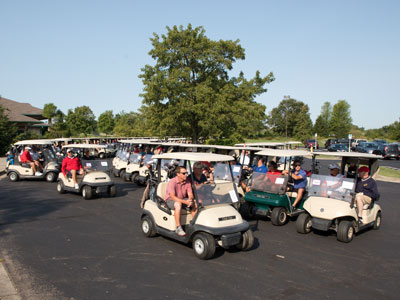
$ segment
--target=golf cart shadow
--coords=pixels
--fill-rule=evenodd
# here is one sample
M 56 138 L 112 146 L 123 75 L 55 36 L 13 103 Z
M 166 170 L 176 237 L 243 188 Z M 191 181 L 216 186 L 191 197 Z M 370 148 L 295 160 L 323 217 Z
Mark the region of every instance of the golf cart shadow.
M 132 192 L 136 192 L 139 191 L 140 193 L 140 198 L 144 190 L 143 187 L 136 186 L 129 182 L 125 182 L 123 183 L 117 183 L 118 187 L 117 192 L 118 190 L 116 197 L 118 197 L 127 196 L 132 190 Z

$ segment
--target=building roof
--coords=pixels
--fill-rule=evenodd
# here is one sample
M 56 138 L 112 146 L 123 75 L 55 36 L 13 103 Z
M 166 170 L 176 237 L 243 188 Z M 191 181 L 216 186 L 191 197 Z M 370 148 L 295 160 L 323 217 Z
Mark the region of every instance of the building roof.
M 36 123 L 41 123 L 40 120 L 47 119 L 43 115 L 43 110 L 39 108 L 34 107 L 28 103 L 23 103 L 7 99 L 0 96 L 0 105 L 8 109 L 5 113 L 10 121 L 13 122 Z

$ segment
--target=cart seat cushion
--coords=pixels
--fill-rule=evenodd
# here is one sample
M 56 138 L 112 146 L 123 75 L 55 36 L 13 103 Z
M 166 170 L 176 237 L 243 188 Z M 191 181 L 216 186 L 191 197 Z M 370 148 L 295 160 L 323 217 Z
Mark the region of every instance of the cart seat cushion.
M 168 182 L 160 182 L 157 186 L 157 196 L 158 196 L 163 199 L 165 198 Z

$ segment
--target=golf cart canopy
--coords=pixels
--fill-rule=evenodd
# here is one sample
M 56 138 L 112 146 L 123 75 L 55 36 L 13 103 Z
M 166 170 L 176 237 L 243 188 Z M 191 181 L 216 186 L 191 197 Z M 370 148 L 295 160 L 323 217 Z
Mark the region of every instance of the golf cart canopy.
M 22 140 L 24 141 L 19 141 L 14 144 L 15 146 L 24 145 L 51 145 L 53 144 L 53 140 Z
M 63 145 L 62 147 L 63 149 L 68 148 L 85 149 L 96 149 L 107 148 L 107 146 L 106 145 L 94 144 L 70 144 L 68 145 Z
M 310 156 L 313 154 L 312 153 L 307 151 L 301 150 L 278 149 L 277 149 L 265 149 L 254 154 L 262 156 L 281 157 L 286 157 L 305 156 Z
M 211 162 L 212 161 L 216 162 L 221 161 L 230 161 L 235 159 L 232 156 L 209 153 L 195 152 L 170 152 L 172 153 L 167 153 L 155 155 L 152 156 L 152 159 L 157 159 L 172 160 L 170 159 L 179 160 L 201 161 L 207 161 Z

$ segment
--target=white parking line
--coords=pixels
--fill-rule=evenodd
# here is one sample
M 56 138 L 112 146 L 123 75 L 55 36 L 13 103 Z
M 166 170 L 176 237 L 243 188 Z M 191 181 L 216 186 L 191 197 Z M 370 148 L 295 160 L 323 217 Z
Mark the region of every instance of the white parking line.
M 11 281 L 5 268 L 3 262 L 0 261 L 0 300 L 21 300 L 21 299 Z

